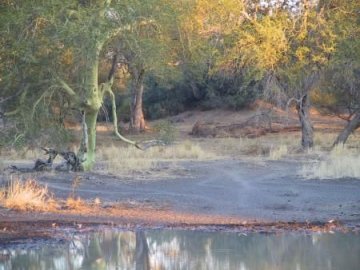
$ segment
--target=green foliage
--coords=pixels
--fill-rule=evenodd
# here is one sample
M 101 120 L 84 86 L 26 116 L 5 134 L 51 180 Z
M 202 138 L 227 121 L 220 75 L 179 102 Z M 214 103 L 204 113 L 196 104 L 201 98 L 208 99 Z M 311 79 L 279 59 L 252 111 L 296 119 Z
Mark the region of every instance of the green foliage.
M 360 23 L 359 15 L 360 9 L 360 2 L 355 0 L 347 1 L 342 1 L 333 1 L 333 6 L 327 10 L 327 15 L 331 19 L 332 27 L 336 35 L 336 41 L 337 43 L 336 50 L 331 59 L 330 64 L 325 71 L 321 85 L 321 90 L 317 95 L 328 98 L 318 100 L 318 103 L 329 112 L 334 113 L 339 115 L 346 114 L 350 116 L 360 109 Z
M 181 79 L 169 82 L 159 81 L 155 76 L 148 76 L 146 83 L 146 91 L 144 95 L 144 108 L 145 116 L 149 119 L 156 119 L 180 113 L 188 109 L 198 108 L 204 110 L 219 108 L 239 110 L 249 105 L 260 95 L 261 89 L 260 81 L 252 74 L 241 74 L 227 75 L 218 73 L 210 76 L 205 73 L 202 77 L 197 77 L 197 80 L 193 79 L 195 76 L 189 68 Z
M 144 112 L 147 119 L 156 119 L 165 117 L 170 115 L 174 115 L 179 113 L 190 107 L 193 102 L 193 98 L 191 90 L 185 86 L 182 82 L 165 83 L 162 81 L 158 81 L 156 77 L 149 76 L 146 81 L 146 91 L 144 94 Z
M 144 1 L 127 0 L 123 1 L 90 0 L 86 1 L 62 0 L 39 1 L 35 0 L 8 0 L 1 3 L 0 16 L 0 98 L 9 98 L 1 107 L 12 125 L 0 135 L 0 146 L 10 143 L 20 146 L 38 138 L 47 143 L 55 143 L 71 139 L 63 126 L 64 119 L 70 115 L 71 109 L 97 111 L 103 101 L 110 110 L 110 104 L 104 97 L 101 86 L 107 79 L 111 65 L 111 57 L 114 52 L 120 56 L 118 65 L 123 73 L 114 79 L 125 90 L 132 69 L 145 71 L 144 113 L 149 120 L 179 113 L 190 108 L 212 109 L 219 108 L 242 109 L 259 97 L 298 97 L 316 88 L 318 97 L 325 98 L 330 107 L 356 110 L 360 108 L 359 86 L 360 60 L 360 5 L 358 0 L 342 0 L 320 1 L 317 7 L 305 7 L 298 13 L 292 13 L 287 9 L 269 11 L 250 7 L 249 1 L 237 0 L 211 1 L 207 0 L 185 1 L 148 0 Z M 117 100 L 118 108 L 117 112 L 122 120 L 129 120 L 129 95 L 123 91 Z M 60 77 L 69 87 L 58 81 Z
M 0 92 L 0 97 L 8 98 L 7 102 L 2 105 L 10 127 L 7 128 L 2 140 L 2 144 L 17 146 L 34 142 L 54 143 L 63 139 L 64 135 L 59 135 L 68 132 L 59 132 L 49 135 L 42 129 L 45 128 L 52 132 L 59 129 L 57 127 L 63 125 L 59 115 L 55 115 L 52 110 L 55 106 L 59 108 L 58 104 L 64 105 L 68 104 L 65 97 L 61 95 L 59 88 L 54 86 L 51 81 L 50 71 L 52 67 L 58 66 L 58 44 L 49 36 L 48 27 L 51 23 L 47 16 L 51 6 L 45 4 L 41 5 L 36 1 L 7 1 L 0 15 L 0 41 L 2 45 L 0 51 L 0 67 L 1 71 L 0 82 L 0 88 L 5 90 Z M 65 2 L 63 7 L 67 7 Z

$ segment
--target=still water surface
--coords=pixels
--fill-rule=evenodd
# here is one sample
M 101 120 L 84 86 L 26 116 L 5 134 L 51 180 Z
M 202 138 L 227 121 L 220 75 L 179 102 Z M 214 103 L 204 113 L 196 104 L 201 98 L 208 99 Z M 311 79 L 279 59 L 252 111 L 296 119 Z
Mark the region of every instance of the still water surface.
M 0 270 L 21 269 L 47 270 L 56 269 L 163 269 L 231 269 L 248 270 L 252 269 L 271 270 L 306 270 L 326 269 L 347 270 L 360 270 L 360 235 L 352 233 L 318 234 L 287 233 L 279 234 L 248 234 L 213 232 L 157 230 L 130 232 L 111 229 L 104 229 L 91 233 L 73 235 L 69 234 L 66 241 L 55 243 L 46 243 L 31 245 L 20 245 L 0 247 Z

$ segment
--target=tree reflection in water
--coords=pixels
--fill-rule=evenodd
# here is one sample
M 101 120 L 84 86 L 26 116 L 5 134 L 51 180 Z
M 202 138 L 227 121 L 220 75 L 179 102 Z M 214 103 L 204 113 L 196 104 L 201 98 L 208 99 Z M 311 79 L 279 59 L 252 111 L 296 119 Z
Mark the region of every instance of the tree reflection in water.
M 70 236 L 70 241 L 60 244 L 39 243 L 35 246 L 19 245 L 0 249 L 0 270 L 17 269 L 32 269 L 36 270 L 65 269 L 133 269 L 137 270 L 162 269 L 260 269 L 269 270 L 276 269 L 280 270 L 285 269 L 359 269 L 360 261 L 360 235 L 354 234 L 318 234 L 308 235 L 299 233 L 269 234 L 255 234 L 245 235 L 234 233 L 216 233 L 189 231 L 146 231 L 127 232 L 110 229 L 105 229 L 94 233 Z

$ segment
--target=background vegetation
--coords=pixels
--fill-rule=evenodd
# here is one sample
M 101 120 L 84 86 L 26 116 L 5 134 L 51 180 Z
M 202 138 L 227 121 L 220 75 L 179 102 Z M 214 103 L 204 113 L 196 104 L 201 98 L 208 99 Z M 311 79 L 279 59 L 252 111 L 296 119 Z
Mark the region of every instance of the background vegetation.
M 115 132 L 120 139 L 137 146 L 137 142 L 124 138 L 118 131 L 117 124 L 118 120 L 129 122 L 130 128 L 138 132 L 146 129 L 146 120 L 166 117 L 194 108 L 204 110 L 219 108 L 238 110 L 250 105 L 258 98 L 284 108 L 294 105 L 298 113 L 302 130 L 301 145 L 306 149 L 314 146 L 313 131 L 309 109 L 313 106 L 347 120 L 349 124 L 340 134 L 334 143 L 345 143 L 349 135 L 360 126 L 360 2 L 356 0 L 308 0 L 286 1 L 210 0 L 178 1 L 150 0 L 143 1 L 131 0 L 83 0 L 73 1 L 1 0 L 0 16 L 0 147 L 18 147 L 31 144 L 65 144 L 73 140 L 65 124 L 71 120 L 83 124 L 84 130 L 79 152 L 87 168 L 91 168 L 95 159 L 96 137 L 96 121 L 107 119 L 114 122 Z

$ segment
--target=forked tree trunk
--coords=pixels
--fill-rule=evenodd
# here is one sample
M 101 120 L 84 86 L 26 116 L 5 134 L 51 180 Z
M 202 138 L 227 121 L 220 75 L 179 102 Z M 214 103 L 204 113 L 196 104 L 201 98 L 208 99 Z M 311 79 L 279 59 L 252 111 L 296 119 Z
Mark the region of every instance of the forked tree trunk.
M 303 148 L 304 149 L 308 149 L 313 147 L 313 128 L 310 117 L 310 101 L 308 95 L 309 94 L 305 94 L 299 101 L 297 105 L 297 110 L 301 126 L 302 135 L 301 144 Z
M 82 142 L 77 157 L 81 159 L 83 170 L 91 170 L 95 162 L 96 136 L 96 125 L 98 113 L 102 105 L 104 96 L 106 93 L 110 94 L 113 102 L 114 120 L 114 127 L 117 137 L 128 143 L 139 147 L 136 142 L 127 139 L 120 134 L 117 129 L 116 116 L 116 109 L 115 98 L 111 88 L 113 83 L 114 73 L 117 61 L 116 55 L 113 59 L 113 63 L 108 77 L 108 81 L 99 85 L 98 76 L 99 58 L 104 46 L 113 36 L 117 34 L 117 31 L 113 32 L 96 33 L 97 38 L 94 39 L 94 31 L 89 31 L 90 35 L 86 36 L 86 30 L 82 38 L 87 39 L 88 46 L 84 49 L 86 63 L 84 72 L 81 73 L 82 77 L 82 90 L 80 95 L 75 91 L 63 80 L 57 78 L 64 91 L 71 97 L 74 104 L 83 114 L 84 119 L 83 124 L 83 131 Z M 95 21 L 93 25 L 102 25 L 107 8 L 110 4 L 112 0 L 100 0 L 95 2 L 93 7 L 98 9 L 98 14 L 94 14 Z
M 144 71 L 143 69 L 138 72 L 135 70 L 132 72 L 133 80 L 131 87 L 131 104 L 130 108 L 131 110 L 130 125 L 130 129 L 137 132 L 144 131 L 146 126 L 143 111 L 143 106 L 144 76 Z
M 82 109 L 84 111 L 87 134 L 83 130 L 83 136 L 82 140 L 87 140 L 87 142 L 82 142 L 81 145 L 86 145 L 87 150 L 81 146 L 79 150 L 78 156 L 83 160 L 83 166 L 84 170 L 91 170 L 95 162 L 96 134 L 96 130 L 97 116 L 102 104 L 104 95 L 103 90 L 99 88 L 98 81 L 98 64 L 99 62 L 98 55 L 101 50 L 101 46 L 94 48 L 94 52 L 92 56 L 88 60 L 87 67 L 84 73 L 84 96 L 83 100 Z
M 334 146 L 338 145 L 339 144 L 345 144 L 348 139 L 348 138 L 356 129 L 360 127 L 360 112 L 357 112 L 354 117 L 350 120 L 346 126 L 341 132 L 336 139 L 333 145 Z

